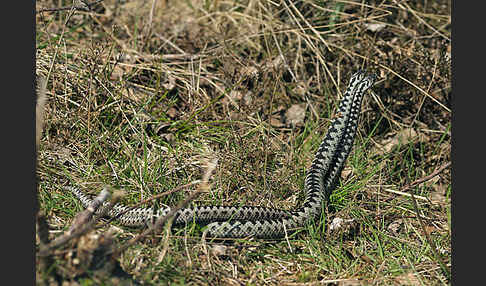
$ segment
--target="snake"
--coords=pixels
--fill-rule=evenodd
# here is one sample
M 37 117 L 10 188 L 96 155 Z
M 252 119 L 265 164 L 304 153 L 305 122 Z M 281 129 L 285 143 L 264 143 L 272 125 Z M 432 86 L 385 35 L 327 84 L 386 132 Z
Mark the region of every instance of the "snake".
M 375 83 L 377 76 L 359 69 L 351 76 L 346 89 L 341 99 L 336 113 L 323 140 L 320 144 L 305 177 L 304 186 L 305 197 L 301 207 L 289 210 L 258 206 L 221 206 L 217 205 L 195 206 L 180 209 L 175 214 L 172 226 L 182 226 L 194 223 L 205 226 L 204 235 L 210 238 L 239 238 L 252 237 L 264 239 L 276 239 L 286 237 L 291 233 L 319 218 L 324 207 L 337 183 L 347 158 L 351 151 L 356 135 L 362 102 L 366 92 Z M 167 215 L 172 208 L 165 206 L 160 207 L 155 210 L 151 207 L 142 207 L 132 208 L 118 203 L 111 206 L 104 214 L 111 218 L 115 218 L 122 226 L 137 227 L 150 226 L 154 219 Z M 66 186 L 85 208 L 90 206 L 93 200 L 76 186 Z M 103 213 L 103 207 L 107 208 L 109 204 L 105 202 L 96 212 Z

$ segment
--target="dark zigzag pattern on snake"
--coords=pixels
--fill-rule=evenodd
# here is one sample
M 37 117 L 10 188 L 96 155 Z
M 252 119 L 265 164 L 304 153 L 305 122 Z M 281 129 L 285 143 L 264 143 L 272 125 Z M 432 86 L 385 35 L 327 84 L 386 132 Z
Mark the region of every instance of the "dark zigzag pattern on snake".
M 305 199 L 302 207 L 294 211 L 289 211 L 265 207 L 253 206 L 198 206 L 182 209 L 177 212 L 173 224 L 181 226 L 193 222 L 207 226 L 205 231 L 207 237 L 228 238 L 233 238 L 253 236 L 257 238 L 280 238 L 320 216 L 323 204 L 329 197 L 338 179 L 353 145 L 358 123 L 362 100 L 367 90 L 372 86 L 376 79 L 376 75 L 369 75 L 361 70 L 352 75 L 347 88 L 339 105 L 337 115 L 332 121 L 327 133 L 318 149 L 306 176 L 305 183 Z M 108 213 L 109 218 L 119 216 L 117 219 L 122 225 L 136 227 L 149 225 L 153 219 L 165 215 L 170 211 L 170 207 L 161 207 L 156 212 L 151 208 L 135 208 L 121 215 L 118 214 L 126 211 L 128 207 L 117 203 Z M 91 204 L 92 200 L 76 187 L 67 187 L 80 201 L 86 207 Z M 106 202 L 97 212 L 101 212 L 107 205 Z

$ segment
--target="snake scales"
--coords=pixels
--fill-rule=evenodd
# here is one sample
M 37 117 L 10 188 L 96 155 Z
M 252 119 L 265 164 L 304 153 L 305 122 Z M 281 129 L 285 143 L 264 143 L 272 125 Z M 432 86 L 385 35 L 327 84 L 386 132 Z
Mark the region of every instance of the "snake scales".
M 347 88 L 339 105 L 337 115 L 333 120 L 324 139 L 320 145 L 305 178 L 305 198 L 303 206 L 293 211 L 254 206 L 197 206 L 180 210 L 175 214 L 174 225 L 183 225 L 193 222 L 200 224 L 207 225 L 206 237 L 229 238 L 235 238 L 252 236 L 258 238 L 276 238 L 283 237 L 291 231 L 303 226 L 308 222 L 320 216 L 323 204 L 328 198 L 337 181 L 354 141 L 358 123 L 362 100 L 366 91 L 372 86 L 376 79 L 375 75 L 359 71 L 352 75 Z M 116 204 L 106 213 L 110 217 L 119 216 L 118 220 L 122 225 L 136 227 L 148 225 L 154 218 L 166 215 L 171 209 L 167 207 L 163 207 L 155 211 L 151 208 L 136 208 L 129 210 L 127 206 Z M 74 187 L 67 188 L 78 198 L 85 207 L 89 206 L 92 200 L 80 190 Z M 125 210 L 129 211 L 121 215 Z

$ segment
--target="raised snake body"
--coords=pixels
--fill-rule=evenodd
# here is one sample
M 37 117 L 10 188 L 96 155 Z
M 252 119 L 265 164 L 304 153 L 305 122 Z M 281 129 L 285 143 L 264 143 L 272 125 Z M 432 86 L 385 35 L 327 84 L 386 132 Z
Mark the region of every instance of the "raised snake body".
M 366 91 L 372 86 L 376 79 L 375 75 L 369 75 L 361 70 L 352 75 L 347 88 L 339 105 L 337 115 L 333 120 L 324 139 L 320 145 L 305 178 L 305 199 L 302 207 L 294 211 L 289 211 L 264 207 L 252 206 L 198 206 L 179 210 L 175 216 L 173 225 L 183 225 L 194 222 L 199 224 L 208 225 L 205 231 L 207 237 L 227 238 L 235 238 L 252 236 L 258 238 L 280 238 L 320 216 L 323 204 L 328 198 L 337 181 L 354 141 L 358 123 L 362 100 Z M 134 208 L 119 216 L 117 220 L 123 225 L 137 227 L 148 225 L 157 217 L 164 216 L 171 210 L 167 207 L 163 207 L 154 212 L 151 207 L 145 208 Z M 82 203 L 86 207 L 93 203 L 91 199 L 76 187 L 67 187 Z M 114 217 L 127 210 L 129 207 L 116 203 L 108 212 L 108 217 Z M 106 207 L 107 203 L 102 206 Z

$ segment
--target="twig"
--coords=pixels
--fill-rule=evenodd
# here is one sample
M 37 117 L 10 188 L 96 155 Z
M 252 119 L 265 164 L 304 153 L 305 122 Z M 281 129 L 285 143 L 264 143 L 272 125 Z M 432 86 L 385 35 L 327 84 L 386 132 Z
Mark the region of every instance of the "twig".
M 398 191 L 391 189 L 383 189 L 384 191 L 400 195 L 405 196 L 411 197 L 413 195 L 415 199 L 421 199 L 419 200 L 429 201 L 429 199 L 425 197 L 411 194 L 412 193 L 405 192 L 408 190 L 413 187 L 426 181 L 431 179 L 436 176 L 451 164 L 452 163 L 448 162 L 435 170 L 430 174 L 415 181 L 410 184 L 405 185 L 400 191 Z
M 113 257 L 118 257 L 122 253 L 129 247 L 133 245 L 149 234 L 157 230 L 160 230 L 162 225 L 163 225 L 171 218 L 181 209 L 185 207 L 198 196 L 203 192 L 209 191 L 209 186 L 208 181 L 212 173 L 216 166 L 217 160 L 216 159 L 209 163 L 206 171 L 197 190 L 191 194 L 183 201 L 177 206 L 169 211 L 169 213 L 165 216 L 157 218 L 156 222 L 150 226 L 144 231 L 135 237 L 119 248 L 114 252 Z
M 383 190 L 387 192 L 388 192 L 404 196 L 406 196 L 410 197 L 412 195 L 410 194 L 405 192 L 399 191 L 398 191 L 391 189 L 384 188 Z M 430 200 L 429 199 L 425 197 L 421 196 L 415 196 L 416 198 L 426 201 Z
M 105 226 L 107 225 L 121 216 L 126 213 L 140 206 L 157 199 L 175 192 L 181 191 L 180 190 L 201 182 L 200 180 L 196 180 L 192 182 L 175 188 L 171 190 L 164 192 L 165 193 L 155 195 L 132 206 L 121 212 L 117 215 L 109 219 L 104 225 Z
M 96 211 L 103 203 L 105 201 L 111 197 L 111 193 L 105 188 L 100 193 L 86 209 L 80 213 L 75 217 L 71 226 L 67 232 L 67 234 L 73 233 L 78 227 L 79 229 L 79 225 L 83 225 L 87 223 L 92 219 L 93 215 Z
M 413 204 L 414 210 L 417 214 L 417 218 L 428 243 L 430 245 L 433 255 L 450 282 L 451 277 L 451 273 L 444 263 L 439 255 L 435 245 L 428 232 L 425 227 L 424 223 L 419 212 L 418 205 L 413 192 L 410 192 Z M 434 177 L 444 170 L 446 168 L 451 165 L 451 161 L 434 170 L 430 175 L 419 179 L 405 186 L 402 190 L 403 191 L 410 189 L 410 188 Z
M 43 130 L 44 122 L 45 105 L 47 100 L 46 91 L 46 84 L 47 82 L 45 78 L 41 76 L 37 76 L 37 91 L 36 114 L 36 145 L 38 150 Z
M 57 8 L 46 8 L 38 10 L 36 10 L 36 13 L 47 12 L 51 12 L 64 11 L 74 9 L 80 10 L 91 11 L 91 7 L 99 3 L 105 1 L 103 0 L 98 0 L 88 3 L 83 0 L 74 0 L 72 6 L 65 6 Z
M 75 217 L 71 226 L 68 231 L 51 242 L 47 245 L 41 246 L 40 249 L 39 254 L 41 257 L 50 255 L 51 251 L 65 244 L 72 239 L 80 236 L 90 230 L 99 217 L 103 216 L 113 205 L 116 202 L 112 200 L 105 208 L 104 206 L 102 213 L 93 219 L 93 215 L 97 210 L 103 203 L 105 201 L 111 197 L 111 194 L 106 187 L 100 194 L 96 197 L 88 208 L 81 212 Z
M 36 114 L 36 164 L 38 164 L 38 152 L 40 144 L 40 140 L 42 135 L 44 124 L 45 103 L 47 98 L 46 93 L 46 82 L 45 77 L 37 76 L 37 91 Z M 45 214 L 39 214 L 39 203 L 38 194 L 36 192 L 35 209 L 35 214 L 37 222 L 37 231 L 40 241 L 40 245 L 46 245 L 50 242 L 48 234 L 49 232 L 49 227 L 46 218 Z M 36 191 L 38 192 L 38 184 L 36 180 Z
M 415 212 L 416 212 L 418 220 L 423 232 L 424 232 L 426 239 L 428 243 L 431 247 L 432 252 L 435 258 L 439 264 L 441 268 L 445 274 L 449 282 L 451 278 L 451 274 L 449 270 L 444 263 L 439 255 L 435 245 L 430 237 L 429 233 L 428 232 L 425 228 L 425 226 L 421 217 L 419 213 L 418 206 L 414 196 L 412 192 L 412 200 Z
M 36 213 L 37 221 L 37 232 L 39 239 L 40 243 L 40 247 L 41 249 L 47 245 L 48 245 L 50 241 L 49 236 L 49 226 L 45 215 L 39 212 Z M 39 265 L 40 269 L 42 269 L 46 271 L 53 265 L 54 261 L 52 256 L 48 255 L 39 258 Z M 56 275 L 55 272 L 54 275 Z
M 41 76 L 37 76 L 36 81 L 37 86 L 36 87 L 37 98 L 36 105 L 36 151 L 35 153 L 36 157 L 36 170 L 38 166 L 38 152 L 43 131 L 44 127 L 44 121 L 45 107 L 47 99 L 46 92 L 46 84 L 47 82 L 45 78 Z M 38 180 L 36 180 L 35 185 L 36 194 L 35 199 L 35 204 L 34 211 L 36 219 L 37 225 L 37 232 L 39 239 L 41 247 L 50 244 L 49 233 L 49 226 L 45 214 L 39 211 Z M 40 269 L 47 271 L 51 267 L 54 262 L 53 256 L 46 256 L 39 259 L 39 265 Z M 52 274 L 56 276 L 57 272 Z
M 146 37 L 147 40 L 150 36 L 152 31 L 153 17 L 153 16 L 155 9 L 157 0 L 152 0 L 152 4 L 151 9 L 149 15 L 148 25 L 148 29 Z
M 436 176 L 440 173 L 445 169 L 451 165 L 451 162 L 448 162 L 435 170 L 430 174 L 429 175 L 416 180 L 417 181 L 412 182 L 412 183 L 405 186 L 399 191 L 402 192 L 402 193 L 406 191 L 419 184 L 429 180 Z

